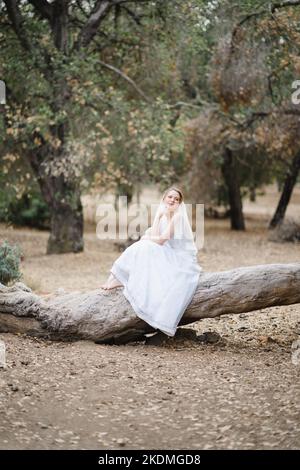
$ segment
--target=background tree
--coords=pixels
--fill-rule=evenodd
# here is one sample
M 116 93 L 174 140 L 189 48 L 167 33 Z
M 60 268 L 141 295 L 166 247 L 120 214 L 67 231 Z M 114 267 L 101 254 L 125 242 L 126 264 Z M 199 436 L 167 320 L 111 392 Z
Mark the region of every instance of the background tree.
M 287 172 L 279 212 L 282 218 L 298 175 L 298 129 L 299 111 L 291 106 L 292 85 L 299 67 L 299 1 L 275 2 L 270 6 L 267 2 L 241 1 L 238 10 L 233 10 L 231 2 L 220 2 L 215 10 L 215 17 L 208 20 L 208 27 L 211 33 L 206 36 L 214 42 L 209 60 L 209 72 L 206 86 L 211 89 L 204 98 L 209 102 L 204 107 L 198 122 L 207 131 L 205 137 L 200 137 L 201 130 L 197 133 L 195 123 L 190 126 L 195 130 L 196 138 L 189 137 L 194 157 L 201 166 L 201 161 L 211 161 L 215 168 L 221 168 L 225 187 L 225 198 L 230 206 L 231 228 L 244 229 L 242 206 L 242 196 L 251 193 L 258 185 L 268 182 Z M 221 179 L 218 184 L 214 184 L 217 194 L 222 186 Z M 254 185 L 254 175 L 260 175 L 256 180 Z M 198 146 L 194 146 L 198 135 Z M 213 131 L 215 125 L 219 132 Z M 210 153 L 210 157 L 202 157 Z M 207 114 L 209 107 L 212 111 Z
M 7 85 L 8 104 L 2 117 L 6 134 L 3 143 L 6 152 L 11 149 L 13 155 L 27 161 L 50 211 L 51 219 L 51 229 L 47 252 L 54 253 L 83 250 L 83 220 L 80 196 L 83 190 L 87 188 L 93 174 L 95 183 L 117 186 L 130 192 L 137 179 L 141 181 L 150 167 L 154 181 L 163 173 L 166 181 L 174 177 L 178 166 L 175 160 L 182 158 L 180 146 L 170 145 L 171 140 L 178 141 L 175 131 L 171 133 L 168 128 L 172 114 L 155 95 L 158 79 L 152 83 L 153 92 L 151 100 L 141 89 L 151 81 L 144 77 L 145 71 L 142 67 L 146 59 L 155 61 L 150 43 L 169 37 L 170 29 L 164 33 L 168 11 L 178 14 L 180 2 L 117 0 L 87 2 L 66 0 L 46 1 L 15 1 L 6 1 L 1 6 L 1 73 Z M 161 95 L 170 87 L 171 75 L 166 80 Z M 168 64 L 164 64 L 160 77 L 167 74 Z M 156 55 L 166 54 L 166 44 Z M 177 85 L 172 88 L 175 94 Z M 160 128 L 159 136 L 155 135 Z

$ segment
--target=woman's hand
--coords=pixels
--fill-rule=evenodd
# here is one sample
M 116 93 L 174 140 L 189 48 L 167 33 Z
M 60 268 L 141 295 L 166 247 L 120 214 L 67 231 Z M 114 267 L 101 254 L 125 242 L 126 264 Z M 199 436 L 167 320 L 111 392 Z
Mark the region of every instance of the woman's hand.
M 151 227 L 149 227 L 145 232 L 143 236 L 142 235 L 141 240 L 150 239 L 151 233 Z
M 159 219 L 163 216 L 168 214 L 169 212 L 169 208 L 167 207 L 165 207 L 161 209 L 159 213 Z

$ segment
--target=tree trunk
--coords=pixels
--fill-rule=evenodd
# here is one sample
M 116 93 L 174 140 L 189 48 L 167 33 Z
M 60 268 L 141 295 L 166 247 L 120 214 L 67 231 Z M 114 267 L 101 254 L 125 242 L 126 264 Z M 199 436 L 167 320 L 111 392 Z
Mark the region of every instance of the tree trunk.
M 249 198 L 251 202 L 255 202 L 256 200 L 256 188 L 255 186 L 251 186 L 250 189 L 250 196 Z
M 294 158 L 286 176 L 281 196 L 278 205 L 269 225 L 269 228 L 272 229 L 276 227 L 284 218 L 289 202 L 290 201 L 295 184 L 296 184 L 300 169 L 300 151 Z
M 245 225 L 243 212 L 242 207 L 242 200 L 239 183 L 238 173 L 236 164 L 236 160 L 232 151 L 227 147 L 224 154 L 222 168 L 222 172 L 227 189 L 230 209 L 231 228 L 235 230 L 245 230 Z
M 64 198 L 65 202 L 56 200 L 50 207 L 51 217 L 51 230 L 47 246 L 47 254 L 56 254 L 73 252 L 75 253 L 83 251 L 84 246 L 83 237 L 83 228 L 84 224 L 83 217 L 83 211 L 80 196 L 76 191 L 73 191 L 72 196 L 72 202 L 68 201 L 68 195 Z
M 16 332 L 58 340 L 88 339 L 100 343 L 122 343 L 143 338 L 145 333 L 155 331 L 147 323 L 137 317 L 130 304 L 122 293 L 122 288 L 117 288 L 111 291 L 104 291 L 99 289 L 84 293 L 80 292 L 66 293 L 46 296 L 42 298 L 37 296 L 22 283 L 18 283 L 11 287 L 0 286 L 0 332 Z M 181 320 L 180 325 L 192 323 L 205 318 L 212 318 L 226 314 L 234 314 L 262 309 L 267 307 L 300 303 L 300 264 L 278 264 L 262 265 L 239 268 L 228 271 L 201 273 L 198 287 L 192 300 Z
M 80 197 L 80 191 L 76 179 L 71 177 L 67 178 L 62 174 L 58 176 L 49 175 L 45 169 L 45 166 L 40 164 L 41 158 L 40 152 L 50 155 L 51 151 L 46 143 L 43 149 L 42 145 L 38 152 L 33 152 L 27 155 L 29 161 L 38 181 L 42 195 L 49 208 L 51 217 L 50 235 L 48 241 L 47 250 L 47 254 L 78 252 L 82 251 L 84 247 L 83 236 L 84 221 L 83 218 L 83 210 Z M 56 160 L 63 159 L 63 154 L 54 156 Z
M 82 251 L 84 246 L 83 239 L 83 211 L 80 196 L 80 191 L 76 176 L 72 168 L 68 168 L 68 175 L 62 174 L 58 176 L 43 176 L 47 181 L 42 191 L 48 199 L 51 216 L 51 230 L 47 248 L 47 254 L 55 254 Z M 66 78 L 64 68 L 68 62 L 69 34 L 68 28 L 69 22 L 68 16 L 69 0 L 61 0 L 63 1 L 53 3 L 53 9 L 51 21 L 51 26 L 55 45 L 62 55 L 63 61 L 61 70 L 56 69 L 53 73 L 52 81 L 55 86 L 54 88 L 53 101 L 51 105 L 55 114 L 60 114 L 66 110 L 71 93 Z M 67 166 L 64 160 L 66 156 L 65 148 L 69 134 L 69 122 L 68 115 L 65 111 L 65 116 L 62 122 L 51 126 L 51 132 L 54 138 L 60 142 L 60 146 L 54 154 L 54 158 L 63 162 L 63 166 Z M 47 195 L 49 186 L 52 187 Z

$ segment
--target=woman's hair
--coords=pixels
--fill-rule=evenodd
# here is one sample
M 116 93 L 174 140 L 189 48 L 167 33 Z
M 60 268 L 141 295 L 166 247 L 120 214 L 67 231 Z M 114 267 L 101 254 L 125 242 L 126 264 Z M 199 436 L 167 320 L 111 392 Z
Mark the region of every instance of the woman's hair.
M 163 196 L 163 201 L 164 199 L 168 193 L 172 190 L 176 191 L 179 195 L 179 200 L 180 204 L 183 200 L 183 192 L 178 188 L 174 186 L 171 187 L 167 188 L 164 193 Z

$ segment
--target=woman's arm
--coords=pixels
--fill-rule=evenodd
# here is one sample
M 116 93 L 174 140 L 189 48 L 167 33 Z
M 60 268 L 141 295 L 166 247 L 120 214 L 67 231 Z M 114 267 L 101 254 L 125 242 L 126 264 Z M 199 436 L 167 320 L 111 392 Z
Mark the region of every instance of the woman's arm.
M 151 227 L 149 227 L 145 232 L 143 236 L 141 237 L 142 241 L 144 239 L 149 239 L 151 235 Z
M 151 236 L 155 237 L 159 237 L 159 226 L 161 218 L 163 215 L 163 213 L 161 213 L 151 228 Z
M 155 220 L 153 226 L 149 227 L 146 231 L 144 235 L 141 239 L 150 239 L 159 237 L 159 225 L 161 217 L 164 215 L 164 211 L 162 211 L 159 215 L 156 221 Z
M 155 236 L 151 236 L 150 239 L 155 242 L 161 245 L 163 245 L 167 240 L 171 239 L 174 233 L 174 230 L 175 224 L 178 220 L 179 218 L 179 214 L 175 214 L 170 221 L 164 232 L 160 235 L 159 234 Z

